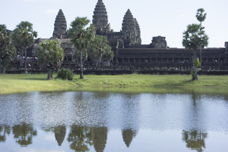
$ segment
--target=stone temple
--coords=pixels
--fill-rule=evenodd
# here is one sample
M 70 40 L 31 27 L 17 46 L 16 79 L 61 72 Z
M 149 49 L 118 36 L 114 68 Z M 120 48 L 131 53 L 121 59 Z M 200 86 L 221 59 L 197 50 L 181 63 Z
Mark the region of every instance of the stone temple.
M 202 59 L 202 72 L 207 73 L 228 73 L 228 42 L 226 42 L 224 48 L 205 48 L 201 50 L 196 50 L 194 51 L 186 49 L 182 48 L 171 48 L 167 47 L 166 37 L 161 36 L 153 37 L 151 44 L 141 44 L 141 31 L 140 26 L 137 20 L 133 15 L 129 8 L 123 18 L 121 30 L 116 32 L 112 30 L 108 20 L 108 14 L 103 0 L 98 0 L 93 13 L 93 17 L 92 22 L 96 28 L 96 33 L 99 35 L 107 36 L 110 45 L 114 53 L 114 58 L 109 66 L 101 67 L 102 71 L 111 71 L 111 73 L 130 73 L 134 72 L 149 73 L 153 73 L 157 72 L 162 73 L 184 73 L 189 72 L 192 67 L 192 57 L 194 52 L 196 53 L 198 57 Z M 56 17 L 54 25 L 54 30 L 52 38 L 56 38 L 60 40 L 65 51 L 65 58 L 63 64 L 64 67 L 73 69 L 73 70 L 77 71 L 77 67 L 72 59 L 73 46 L 70 40 L 67 36 L 67 23 L 63 11 L 60 9 Z M 93 66 L 88 62 L 85 66 L 89 72 L 89 69 L 93 71 Z M 31 64 L 31 70 L 36 71 L 34 60 Z M 35 46 L 44 39 L 38 39 L 34 45 Z M 36 52 L 36 49 L 33 49 L 31 56 L 35 56 Z
M 53 37 L 60 39 L 66 38 L 68 36 L 66 35 L 67 25 L 66 20 L 62 10 L 60 9 L 57 16 L 56 17 L 54 27 Z

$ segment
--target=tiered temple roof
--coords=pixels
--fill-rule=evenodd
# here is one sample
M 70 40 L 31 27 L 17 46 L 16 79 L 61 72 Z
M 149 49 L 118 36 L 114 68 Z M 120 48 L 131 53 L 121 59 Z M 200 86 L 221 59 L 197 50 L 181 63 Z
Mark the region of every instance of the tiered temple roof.
M 130 10 L 128 9 L 124 17 L 122 25 L 122 32 L 125 45 L 126 46 L 133 46 L 140 45 L 141 43 L 140 33 L 140 29 L 136 19 L 133 16 Z
M 97 30 L 97 33 L 100 34 L 106 33 L 111 30 L 110 29 L 108 22 L 108 17 L 106 9 L 104 4 L 102 0 L 98 0 L 98 1 L 95 8 L 93 18 L 93 23 L 95 26 Z
M 56 38 L 66 38 L 66 33 L 67 25 L 65 17 L 63 13 L 62 9 L 60 9 L 56 17 L 54 27 L 53 37 Z

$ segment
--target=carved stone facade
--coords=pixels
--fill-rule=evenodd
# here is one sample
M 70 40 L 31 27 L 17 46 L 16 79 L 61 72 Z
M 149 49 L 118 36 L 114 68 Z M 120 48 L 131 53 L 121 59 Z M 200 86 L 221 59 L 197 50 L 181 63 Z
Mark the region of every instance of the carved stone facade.
M 152 48 L 167 48 L 167 45 L 166 38 L 161 36 L 156 36 L 158 37 L 153 37 L 151 45 Z
M 97 35 L 98 34 L 108 34 L 106 33 L 110 32 L 110 25 L 108 23 L 108 17 L 106 9 L 104 4 L 102 0 L 98 0 L 98 1 L 95 8 L 93 17 L 93 21 L 92 21 L 96 28 Z
M 62 39 L 67 37 L 66 31 L 67 29 L 67 25 L 65 17 L 62 10 L 60 9 L 56 17 L 54 27 L 53 38 L 55 38 Z
M 137 21 L 133 16 L 130 10 L 128 9 L 124 17 L 122 25 L 122 36 L 124 43 L 125 47 L 136 46 L 142 45 L 141 44 L 140 30 L 139 25 Z

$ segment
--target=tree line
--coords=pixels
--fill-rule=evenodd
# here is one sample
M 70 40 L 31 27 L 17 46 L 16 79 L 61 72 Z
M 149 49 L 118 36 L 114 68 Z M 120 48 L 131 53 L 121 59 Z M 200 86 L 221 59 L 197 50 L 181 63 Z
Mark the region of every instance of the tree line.
M 102 63 L 103 60 L 111 60 L 114 56 L 106 36 L 96 35 L 96 30 L 93 24 L 89 25 L 90 21 L 85 17 L 77 17 L 71 24 L 70 28 L 67 32 L 74 46 L 73 55 L 74 59 L 80 66 L 80 78 L 83 79 L 83 67 L 84 63 L 88 58 L 89 56 L 93 59 L 97 66 Z M 33 47 L 33 45 L 37 36 L 37 32 L 33 30 L 33 25 L 29 22 L 23 21 L 12 31 L 7 30 L 6 25 L 0 25 L 0 67 L 1 73 L 5 73 L 11 62 L 18 56 L 24 61 L 24 65 L 25 73 L 27 73 L 27 50 Z M 38 61 L 40 65 L 45 67 L 48 71 L 48 79 L 52 79 L 52 74 L 60 68 L 62 63 L 64 59 L 64 50 L 61 45 L 61 42 L 57 39 L 51 39 L 42 41 L 38 45 L 38 49 L 37 53 Z

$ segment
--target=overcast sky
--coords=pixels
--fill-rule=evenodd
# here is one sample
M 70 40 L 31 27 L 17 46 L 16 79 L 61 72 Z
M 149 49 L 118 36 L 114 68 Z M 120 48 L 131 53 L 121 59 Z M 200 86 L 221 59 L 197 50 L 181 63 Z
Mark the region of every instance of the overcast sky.
M 168 46 L 173 47 L 182 47 L 182 34 L 188 24 L 198 22 L 195 18 L 196 10 L 201 7 L 205 9 L 208 15 L 204 24 L 206 28 L 206 32 L 209 36 L 209 47 L 223 47 L 225 41 L 228 41 L 228 0 L 103 0 L 106 6 L 111 27 L 115 31 L 120 31 L 122 23 L 123 17 L 128 8 L 132 11 L 133 16 L 137 19 L 141 28 L 141 35 L 143 43 L 147 44 L 151 43 L 152 37 L 160 35 L 166 37 Z M 54 25 L 54 21 L 58 11 L 61 7 L 65 15 L 67 21 L 68 27 L 75 17 L 87 17 L 91 20 L 97 0 L 2 0 L 0 10 L 0 24 L 4 24 L 12 31 L 20 21 L 28 21 L 34 24 L 34 29 L 38 32 L 38 36 L 44 38 L 48 38 L 52 36 Z

